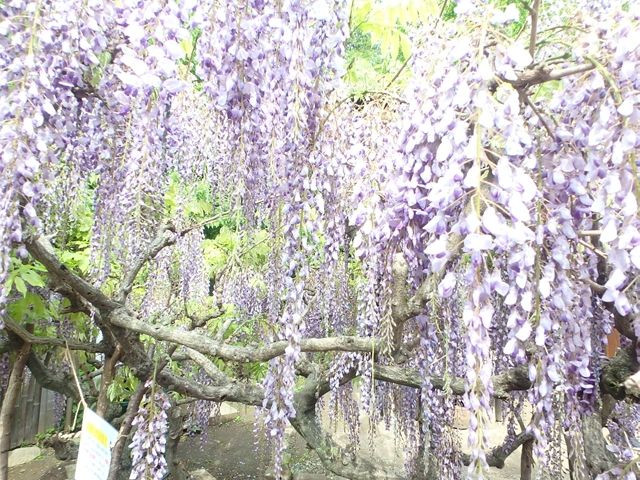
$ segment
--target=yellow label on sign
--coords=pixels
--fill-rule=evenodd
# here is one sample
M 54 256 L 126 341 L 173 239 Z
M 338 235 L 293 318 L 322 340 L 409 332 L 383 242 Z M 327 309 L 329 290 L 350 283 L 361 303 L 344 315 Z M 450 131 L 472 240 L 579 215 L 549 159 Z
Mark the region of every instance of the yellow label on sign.
M 108 440 L 107 436 L 100 428 L 100 427 L 90 422 L 87 426 L 87 430 L 90 435 L 102 446 L 107 447 L 108 445 Z

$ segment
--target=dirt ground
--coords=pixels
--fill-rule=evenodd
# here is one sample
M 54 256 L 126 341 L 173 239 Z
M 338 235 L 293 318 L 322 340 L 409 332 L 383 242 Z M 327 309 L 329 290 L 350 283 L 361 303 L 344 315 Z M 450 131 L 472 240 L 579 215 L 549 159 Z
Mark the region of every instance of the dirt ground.
M 53 450 L 45 450 L 41 456 L 30 462 L 10 468 L 9 471 L 9 480 L 66 480 L 66 471 L 64 467 L 65 463 L 58 460 L 53 456 Z
M 238 405 L 238 415 L 232 420 L 220 425 L 211 425 L 203 441 L 203 436 L 185 437 L 179 446 L 178 455 L 189 471 L 203 468 L 210 472 L 217 480 L 263 480 L 266 472 L 270 474 L 272 462 L 269 450 L 263 442 L 257 446 L 254 433 L 254 411 Z M 10 480 L 66 480 L 65 463 L 56 460 L 50 452 L 45 451 L 42 456 L 29 463 L 12 468 L 9 476 Z M 402 465 L 402 447 L 396 440 L 394 433 L 380 430 L 376 438 L 373 452 L 369 451 L 366 426 L 368 422 L 363 421 L 362 442 L 361 453 L 379 463 Z M 287 434 L 288 449 L 285 453 L 285 461 L 289 463 L 293 472 L 300 471 L 315 473 L 325 473 L 316 454 L 307 448 L 304 440 L 292 428 Z M 511 480 L 519 478 L 520 472 L 519 460 L 520 454 L 518 450 L 507 459 L 504 469 L 491 468 L 486 480 Z M 496 445 L 502 442 L 507 429 L 499 422 L 492 425 L 489 432 L 491 444 Z M 339 430 L 333 436 L 343 446 L 347 441 L 347 435 Z M 462 446 L 466 443 L 466 430 L 459 430 Z M 328 479 L 339 478 L 327 474 Z
M 204 446 L 199 436 L 189 438 L 180 443 L 179 453 L 189 470 L 205 468 L 218 480 L 263 480 L 265 472 L 271 472 L 271 458 L 264 445 L 255 446 L 254 425 L 254 412 L 252 408 L 239 407 L 239 415 L 234 421 L 218 426 L 212 426 L 209 430 L 207 442 Z M 360 436 L 362 442 L 361 453 L 378 463 L 402 465 L 402 446 L 396 440 L 395 433 L 379 429 L 372 451 L 369 450 L 367 420 L 361 419 L 362 429 Z M 285 456 L 293 472 L 300 471 L 315 473 L 323 473 L 330 479 L 340 478 L 329 474 L 323 468 L 317 455 L 306 447 L 304 439 L 291 429 L 287 435 L 288 448 Z M 520 478 L 520 448 L 507 459 L 504 469 L 490 468 L 485 479 L 490 480 L 512 480 Z M 489 435 L 491 446 L 502 443 L 507 427 L 498 421 L 490 426 Z M 334 432 L 334 439 L 343 446 L 348 442 L 346 433 L 338 427 L 338 431 Z M 466 445 L 467 430 L 458 430 L 461 445 Z

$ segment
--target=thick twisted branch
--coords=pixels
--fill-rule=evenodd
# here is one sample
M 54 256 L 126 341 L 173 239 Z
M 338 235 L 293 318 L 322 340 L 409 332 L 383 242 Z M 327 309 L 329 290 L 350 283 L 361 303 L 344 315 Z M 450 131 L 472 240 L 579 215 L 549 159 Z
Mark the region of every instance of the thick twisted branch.
M 501 468 L 504 468 L 506 458 L 507 458 L 524 443 L 534 438 L 533 433 L 525 430 L 512 439 L 507 438 L 502 444 L 492 449 L 490 453 L 486 456 L 487 464 L 492 467 Z M 470 457 L 467 453 L 462 455 L 462 460 L 465 465 L 470 465 Z
M 25 246 L 30 254 L 38 261 L 43 264 L 51 275 L 61 282 L 66 284 L 81 296 L 101 311 L 108 312 L 120 306 L 117 302 L 111 299 L 98 289 L 82 278 L 70 270 L 57 258 L 50 243 L 43 237 L 29 239 L 25 241 Z
M 111 324 L 120 327 L 158 339 L 185 346 L 201 353 L 218 357 L 226 360 L 244 363 L 253 362 L 263 362 L 284 354 L 288 345 L 288 341 L 276 341 L 263 346 L 233 346 L 215 340 L 200 333 L 181 330 L 177 328 L 154 324 L 149 324 L 137 318 L 125 309 L 121 308 L 112 312 L 109 318 Z M 302 352 L 326 352 L 330 351 L 361 352 L 379 351 L 382 346 L 382 340 L 364 337 L 340 336 L 342 337 L 333 337 L 302 339 L 299 344 Z
M 59 393 L 76 401 L 80 400 L 79 393 L 71 377 L 52 370 L 46 367 L 42 361 L 37 357 L 35 353 L 31 352 L 27 360 L 27 366 L 36 380 L 42 387 Z

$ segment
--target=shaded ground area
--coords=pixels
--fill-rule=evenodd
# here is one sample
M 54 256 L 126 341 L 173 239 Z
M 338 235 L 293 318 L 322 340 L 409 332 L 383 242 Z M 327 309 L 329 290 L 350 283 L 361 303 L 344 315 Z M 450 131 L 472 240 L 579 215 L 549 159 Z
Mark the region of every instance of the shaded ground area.
M 202 443 L 200 436 L 188 437 L 179 446 L 179 456 L 189 470 L 205 468 L 218 480 L 262 480 L 268 478 L 264 472 L 271 473 L 272 460 L 264 443 L 257 448 L 255 444 L 253 409 L 238 408 L 243 410 L 234 420 L 224 424 L 210 427 L 206 444 Z M 403 447 L 392 432 L 380 428 L 374 442 L 372 452 L 368 439 L 368 421 L 364 417 L 361 422 L 361 453 L 378 463 L 402 465 Z M 284 459 L 290 466 L 293 473 L 299 472 L 322 473 L 329 479 L 339 479 L 325 470 L 316 454 L 307 448 L 304 439 L 291 429 L 287 433 L 288 446 Z M 520 448 L 507 459 L 504 469 L 491 468 L 486 476 L 487 480 L 512 480 L 520 478 Z M 488 434 L 491 445 L 496 445 L 502 442 L 506 433 L 506 426 L 499 421 L 490 426 Z M 339 426 L 333 437 L 343 446 L 348 442 L 346 433 Z M 463 446 L 466 442 L 467 430 L 459 430 L 460 442 Z
M 261 440 L 257 445 L 254 430 L 254 420 L 253 409 L 246 409 L 239 407 L 241 411 L 236 418 L 221 425 L 211 426 L 203 440 L 203 436 L 185 437 L 181 442 L 177 454 L 188 471 L 204 468 L 218 480 L 263 480 L 273 473 L 271 450 L 264 440 L 264 435 L 260 435 Z M 321 473 L 325 472 L 317 455 L 306 447 L 306 441 L 290 428 L 287 433 L 287 448 L 284 461 L 291 465 L 292 472 L 305 471 L 303 472 Z M 339 478 L 332 475 L 327 475 L 328 479 Z
M 237 406 L 237 413 L 226 419 L 226 423 L 210 426 L 206 436 L 184 437 L 179 447 L 178 456 L 185 467 L 190 471 L 204 468 L 218 480 L 266 480 L 272 472 L 272 461 L 270 450 L 264 441 L 264 435 L 260 433 L 261 442 L 257 446 L 255 442 L 253 409 Z M 361 435 L 361 453 L 379 464 L 402 464 L 402 446 L 394 433 L 380 428 L 373 444 L 373 453 L 369 448 L 367 421 L 363 418 Z M 52 451 L 46 451 L 38 458 L 28 463 L 10 469 L 10 480 L 67 480 L 68 476 L 65 467 L 70 463 L 57 461 L 53 456 Z M 287 434 L 288 449 L 285 453 L 285 462 L 289 464 L 292 472 L 324 473 L 327 479 L 339 478 L 325 472 L 316 454 L 307 448 L 304 440 L 291 428 Z M 503 469 L 492 468 L 486 477 L 489 480 L 511 480 L 520 478 L 520 451 L 518 450 L 508 458 Z M 504 424 L 497 422 L 489 427 L 489 438 L 492 445 L 502 443 L 506 431 Z M 338 430 L 333 434 L 336 441 L 344 446 L 347 442 L 347 436 L 338 425 Z M 459 430 L 460 444 L 465 445 L 467 430 Z
M 200 435 L 185 438 L 181 441 L 178 451 L 178 456 L 189 471 L 203 467 L 219 480 L 249 480 L 263 478 L 264 473 L 270 463 L 270 457 L 266 455 L 266 448 L 255 448 L 252 429 L 253 425 L 244 421 L 232 421 L 222 425 L 210 427 L 207 436 Z
M 9 480 L 66 480 L 67 476 L 64 464 L 66 463 L 58 460 L 53 456 L 53 450 L 44 452 L 40 457 L 27 463 L 13 467 L 9 469 Z

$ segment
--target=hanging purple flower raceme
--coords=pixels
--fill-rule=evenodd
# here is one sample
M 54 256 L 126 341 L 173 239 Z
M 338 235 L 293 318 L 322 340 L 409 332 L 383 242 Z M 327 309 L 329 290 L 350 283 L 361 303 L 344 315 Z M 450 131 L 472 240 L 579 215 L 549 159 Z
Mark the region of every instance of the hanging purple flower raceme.
M 106 33 L 112 8 L 99 2 L 90 2 L 78 11 L 76 1 L 14 1 L 0 6 L 0 83 L 0 189 L 2 193 L 0 200 L 0 236 L 3 240 L 0 249 L 0 309 L 5 301 L 4 285 L 9 265 L 9 250 L 23 239 L 22 217 L 30 227 L 40 228 L 41 218 L 36 210 L 50 181 L 56 164 L 68 145 L 77 128 L 74 120 L 79 111 L 83 95 L 92 87 L 86 80 L 91 69 L 99 64 L 99 56 L 107 46 Z
M 587 22 L 593 33 L 581 37 L 575 60 L 594 60 L 594 70 L 581 78 L 569 77 L 563 80 L 564 88 L 575 93 L 570 96 L 556 96 L 551 106 L 562 115 L 558 132 L 563 148 L 563 160 L 553 171 L 551 181 L 575 197 L 577 201 L 573 214 L 584 220 L 576 227 L 600 231 L 599 242 L 606 251 L 610 269 L 603 300 L 614 305 L 619 314 L 625 315 L 634 311 L 634 304 L 627 298 L 635 292 L 630 287 L 630 279 L 636 275 L 640 264 L 640 242 L 637 206 L 640 195 L 638 175 L 638 159 L 633 149 L 639 142 L 636 131 L 640 117 L 640 110 L 636 107 L 637 72 L 640 68 L 640 58 L 633 41 L 619 40 L 629 38 L 639 17 L 635 14 L 625 15 L 618 9 L 599 11 Z M 609 60 L 606 65 L 600 64 L 590 56 L 595 47 Z M 583 153 L 579 156 L 572 152 L 577 148 Z M 597 223 L 592 222 L 595 214 L 600 218 Z
M 70 339 L 74 339 L 75 329 L 73 324 L 69 318 L 65 316 L 56 324 L 56 331 L 58 338 Z
M 170 156 L 168 120 L 173 102 L 179 93 L 192 87 L 186 80 L 187 72 L 180 68 L 179 61 L 188 54 L 180 42 L 192 39 L 188 28 L 196 26 L 191 18 L 196 6 L 193 2 L 172 2 L 154 1 L 145 3 L 142 9 L 137 2 L 125 2 L 116 8 L 115 19 L 117 32 L 112 35 L 119 41 L 101 78 L 98 90 L 108 100 L 101 112 L 102 120 L 115 127 L 116 131 L 105 147 L 107 160 L 101 169 L 96 201 L 96 210 L 92 241 L 94 256 L 102 270 L 96 272 L 99 279 L 105 279 L 113 254 L 120 260 L 137 255 L 142 247 L 151 240 L 158 215 L 162 212 L 164 191 L 167 184 L 167 173 L 176 161 Z
M 459 459 L 457 458 L 455 446 L 452 442 L 453 436 L 448 430 L 453 421 L 454 404 L 450 395 L 445 395 L 433 388 L 432 377 L 446 372 L 445 367 L 440 360 L 444 350 L 444 356 L 448 355 L 447 341 L 442 345 L 433 324 L 429 322 L 428 315 L 419 315 L 416 320 L 420 336 L 417 364 L 422 378 L 422 386 L 420 390 L 420 412 L 426 452 L 431 452 L 429 458 L 433 465 L 428 462 L 423 466 L 427 469 L 431 468 L 442 473 L 444 478 L 457 478 L 460 470 Z
M 274 180 L 271 174 L 274 170 L 279 171 L 279 164 L 274 165 L 273 152 L 274 130 L 282 125 L 275 99 L 284 92 L 281 82 L 286 72 L 275 63 L 276 43 L 282 38 L 280 13 L 270 4 L 258 1 L 247 3 L 226 2 L 215 8 L 215 13 L 210 13 L 210 21 L 203 23 L 197 50 L 198 60 L 198 74 L 204 81 L 204 89 L 211 98 L 214 107 L 222 113 L 229 145 L 227 154 L 232 168 L 227 174 L 237 181 L 236 190 L 243 202 L 243 209 L 249 221 L 256 221 L 256 205 L 261 202 L 273 203 Z
M 516 259 L 522 258 L 522 245 L 534 238 L 523 223 L 529 219 L 529 206 L 533 196 L 527 193 L 528 206 L 522 199 L 522 189 L 511 194 L 514 211 L 509 221 L 513 222 L 514 230 L 499 229 L 494 221 L 488 222 L 484 216 L 490 202 L 496 203 L 500 198 L 488 197 L 491 181 L 482 181 L 481 172 L 495 165 L 490 162 L 484 147 L 492 142 L 491 134 L 496 126 L 513 125 L 512 129 L 503 131 L 507 158 L 513 157 L 511 163 L 505 159 L 507 170 L 515 169 L 512 164 L 519 165 L 527 151 L 523 146 L 531 143 L 529 132 L 523 131 L 516 94 L 504 93 L 507 107 L 500 108 L 490 93 L 491 65 L 488 58 L 473 59 L 470 48 L 458 46 L 452 49 L 443 46 L 442 62 L 438 68 L 426 70 L 427 63 L 418 57 L 415 66 L 434 80 L 428 85 L 416 83 L 414 87 L 414 116 L 404 124 L 397 166 L 399 181 L 389 186 L 392 202 L 387 208 L 387 226 L 381 230 L 405 254 L 415 285 L 419 284 L 430 273 L 439 274 L 459 247 L 470 259 L 465 276 L 467 300 L 462 313 L 466 331 L 466 405 L 472 411 L 469 442 L 473 450 L 470 471 L 480 475 L 486 464 L 483 451 L 486 441 L 483 427 L 489 417 L 492 388 L 491 330 L 494 319 L 493 296 L 503 297 L 509 288 L 497 272 L 486 271 L 488 251 L 501 251 L 511 245 Z M 450 296 L 457 279 L 449 272 L 441 281 L 438 289 L 444 297 Z M 528 178 L 525 174 L 515 177 L 514 187 Z M 529 279 L 525 269 L 523 289 Z M 473 123 L 468 120 L 471 113 L 475 119 Z
M 174 248 L 165 248 L 159 252 L 155 259 L 149 264 L 149 272 L 144 295 L 141 300 L 139 308 L 141 313 L 144 317 L 152 319 L 164 312 L 167 308 L 167 299 L 171 298 L 171 292 L 172 288 L 171 275 L 173 264 Z
M 167 463 L 165 457 L 166 436 L 168 431 L 168 411 L 170 407 L 169 397 L 155 382 L 147 381 L 146 388 L 150 390 L 144 396 L 137 414 L 133 421 L 133 425 L 136 429 L 130 446 L 132 459 L 132 468 L 130 480 L 160 480 L 164 478 L 167 472 Z
M 66 410 L 67 404 L 67 397 L 55 391 L 54 396 L 54 426 L 60 426 L 65 417 Z
M 265 385 L 267 393 L 265 401 L 267 430 L 276 437 L 276 466 L 281 462 L 283 431 L 286 419 L 294 414 L 292 399 L 295 376 L 295 364 L 300 356 L 298 345 L 305 329 L 305 286 L 309 280 L 309 266 L 313 245 L 318 243 L 325 203 L 324 194 L 332 195 L 330 184 L 319 174 L 334 175 L 330 170 L 318 170 L 324 150 L 315 151 L 320 116 L 327 93 L 333 88 L 340 69 L 340 60 L 346 25 L 346 11 L 343 4 L 317 5 L 295 0 L 277 8 L 260 2 L 238 5 L 231 2 L 219 9 L 210 28 L 219 27 L 219 39 L 203 48 L 200 66 L 206 80 L 205 88 L 213 97 L 217 106 L 226 114 L 235 139 L 233 155 L 238 158 L 244 211 L 250 221 L 254 221 L 256 202 L 265 202 L 264 212 L 272 212 L 272 220 L 282 226 L 281 249 L 277 261 L 283 269 L 279 272 L 281 289 L 278 295 L 283 302 L 283 311 L 276 314 L 278 329 L 275 336 L 289 341 L 284 358 L 271 361 Z M 333 229 L 343 229 L 343 223 L 335 221 L 326 225 Z M 342 238 L 339 232 L 327 238 Z
M 61 393 L 57 392 L 54 392 L 54 423 L 57 427 L 61 425 L 65 417 L 67 406 L 67 397 Z M 63 359 L 57 366 L 56 370 L 60 372 L 65 377 L 70 376 L 70 368 L 68 363 Z M 59 338 L 72 338 L 68 332 L 66 335 L 59 335 Z
M 238 178 L 230 172 L 234 171 L 232 146 L 234 142 L 229 138 L 230 132 L 225 126 L 226 115 L 216 109 L 210 96 L 201 91 L 186 89 L 178 94 L 172 103 L 170 115 L 168 119 L 166 143 L 169 168 L 179 173 L 182 180 L 188 182 L 203 179 L 207 179 L 213 191 L 221 195 L 233 192 L 233 184 Z M 194 48 L 200 49 L 198 42 Z
M 292 400 L 296 361 L 300 358 L 298 344 L 303 335 L 305 309 L 304 290 L 309 277 L 308 263 L 313 243 L 318 243 L 320 223 L 311 219 L 321 218 L 325 211 L 323 193 L 331 194 L 330 183 L 317 175 L 316 166 L 322 163 L 314 150 L 324 99 L 337 77 L 346 25 L 346 12 L 342 5 L 310 5 L 305 2 L 293 1 L 279 8 L 260 2 L 239 5 L 229 2 L 218 9 L 212 23 L 204 27 L 206 32 L 217 31 L 200 51 L 199 67 L 205 80 L 205 88 L 221 111 L 225 111 L 234 141 L 233 154 L 238 160 L 243 208 L 250 221 L 254 221 L 256 203 L 265 202 L 263 212 L 273 211 L 273 220 L 283 227 L 282 242 L 275 243 L 281 252 L 272 258 L 279 266 L 276 279 L 269 286 L 280 285 L 275 297 L 284 302 L 284 312 L 275 304 L 274 318 L 279 326 L 275 336 L 289 341 L 284 358 L 272 360 L 264 386 L 267 392 L 265 400 L 267 431 L 276 437 L 276 465 L 280 463 L 285 419 L 294 414 Z M 343 224 L 336 221 L 330 227 L 342 228 Z
M 194 402 L 192 409 L 192 414 L 195 425 L 201 433 L 200 436 L 200 448 L 203 449 L 208 442 L 209 424 L 210 418 L 218 414 L 220 407 L 219 403 L 206 400 L 198 400 Z M 211 385 L 212 383 L 211 379 L 201 368 L 196 375 L 197 382 L 202 385 Z
M 181 283 L 181 296 L 185 301 L 200 302 L 208 295 L 209 289 L 209 276 L 205 262 L 202 244 L 204 237 L 203 229 L 192 229 L 178 240 L 176 247 L 179 252 L 179 264 Z
M 354 409 L 350 404 L 353 400 L 353 392 L 351 383 L 344 383 L 345 377 L 359 373 L 362 362 L 362 356 L 356 352 L 351 352 L 337 355 L 330 366 L 329 371 L 329 381 L 330 387 L 329 398 L 327 404 L 328 411 L 332 412 L 331 421 L 333 428 L 337 426 L 338 419 L 342 416 L 350 432 L 351 437 L 354 441 L 358 440 L 354 445 L 355 449 L 359 441 L 359 410 L 355 408 L 357 415 L 354 414 Z

